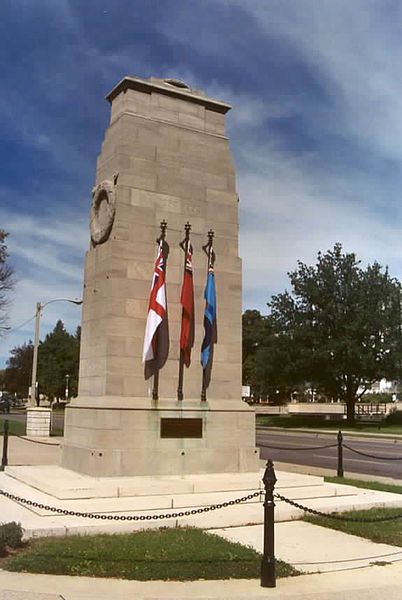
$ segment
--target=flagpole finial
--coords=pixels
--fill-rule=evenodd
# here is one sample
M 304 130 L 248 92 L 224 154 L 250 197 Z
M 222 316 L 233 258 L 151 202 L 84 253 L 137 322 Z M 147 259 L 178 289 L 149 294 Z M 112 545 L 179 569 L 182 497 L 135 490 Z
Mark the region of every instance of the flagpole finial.
M 208 255 L 206 256 L 210 256 L 212 247 L 213 245 L 214 232 L 211 228 L 208 232 L 208 240 L 206 244 L 202 246 L 203 251 Z
M 185 231 L 186 240 L 187 238 L 188 240 L 190 235 L 191 229 L 191 225 L 189 221 L 187 221 L 184 227 Z
M 167 222 L 165 219 L 160 222 L 160 226 L 161 234 L 157 241 L 158 242 L 165 239 L 167 226 Z
M 184 227 L 185 231 L 185 237 L 183 241 L 179 244 L 181 248 L 184 252 L 188 252 L 187 251 L 190 241 L 191 224 L 188 220 Z

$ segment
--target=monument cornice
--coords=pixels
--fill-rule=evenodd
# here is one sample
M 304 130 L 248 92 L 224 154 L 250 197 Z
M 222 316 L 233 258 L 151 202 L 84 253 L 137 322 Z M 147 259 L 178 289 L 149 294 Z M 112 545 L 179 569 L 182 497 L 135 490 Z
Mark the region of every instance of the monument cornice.
M 219 100 L 214 99 L 192 92 L 191 89 L 175 87 L 174 85 L 161 81 L 161 83 L 129 76 L 125 76 L 105 97 L 110 103 L 121 93 L 130 89 L 147 93 L 157 92 L 163 95 L 183 99 L 189 102 L 204 106 L 206 108 L 218 113 L 225 114 L 231 109 L 231 105 Z

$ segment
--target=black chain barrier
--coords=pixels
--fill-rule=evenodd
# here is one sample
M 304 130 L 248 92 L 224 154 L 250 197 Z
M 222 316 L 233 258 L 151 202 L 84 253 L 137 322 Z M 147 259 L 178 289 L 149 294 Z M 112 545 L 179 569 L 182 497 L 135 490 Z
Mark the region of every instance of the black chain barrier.
M 336 444 L 332 444 L 320 446 L 308 447 L 296 447 L 276 446 L 260 443 L 259 446 L 261 447 L 265 447 L 270 449 L 283 450 L 292 450 L 296 451 L 311 450 L 317 450 L 330 448 L 335 447 L 338 445 Z
M 280 494 L 277 493 L 273 495 L 279 499 L 290 505 L 302 510 L 313 515 L 331 519 L 341 521 L 353 522 L 362 523 L 374 523 L 379 522 L 392 521 L 402 519 L 402 513 L 394 516 L 382 517 L 366 518 L 348 517 L 337 514 L 331 513 L 325 513 L 316 509 L 311 508 L 303 505 Z
M 352 448 L 345 444 L 343 444 L 343 447 L 357 454 L 370 458 L 372 458 L 380 460 L 402 460 L 402 457 L 386 457 L 378 456 L 366 453 L 363 452 Z
M 56 447 L 61 444 L 59 442 L 55 443 L 40 441 L 41 440 L 36 440 L 22 436 L 18 435 L 14 435 L 15 438 L 21 439 L 28 442 Z
M 73 516 L 99 520 L 130 521 L 147 521 L 174 518 L 179 518 L 187 516 L 191 516 L 216 510 L 244 503 L 258 497 L 261 497 L 264 492 L 263 489 L 243 497 L 195 509 L 156 515 L 112 515 L 97 513 L 82 512 L 59 508 L 54 507 L 23 498 L 0 489 L 0 495 L 24 505 L 68 516 Z

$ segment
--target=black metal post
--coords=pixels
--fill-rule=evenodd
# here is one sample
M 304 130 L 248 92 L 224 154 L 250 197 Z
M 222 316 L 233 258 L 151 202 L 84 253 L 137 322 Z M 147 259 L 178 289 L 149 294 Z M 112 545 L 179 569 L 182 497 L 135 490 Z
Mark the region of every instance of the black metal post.
M 206 402 L 207 400 L 206 392 L 205 375 L 205 370 L 203 370 L 202 383 L 201 396 L 201 400 L 202 402 Z
M 3 447 L 2 460 L 1 465 L 3 471 L 8 464 L 8 446 L 9 428 L 9 424 L 8 420 L 4 420 L 3 441 Z
M 184 362 L 183 353 L 181 349 L 180 351 L 179 366 L 179 378 L 177 392 L 177 399 L 179 402 L 183 401 L 184 396 L 183 393 L 183 389 L 184 367 Z
M 159 393 L 159 369 L 156 369 L 154 373 L 153 380 L 152 399 L 153 401 L 157 401 L 159 398 L 158 391 Z
M 343 463 L 343 436 L 341 431 L 339 429 L 337 437 L 338 447 L 338 459 L 337 476 L 342 478 L 343 476 L 344 478 Z
M 276 561 L 274 553 L 274 488 L 277 480 L 272 459 L 268 460 L 263 478 L 265 489 L 264 514 L 264 539 L 263 556 L 261 564 L 261 579 L 260 581 L 261 587 L 276 587 Z

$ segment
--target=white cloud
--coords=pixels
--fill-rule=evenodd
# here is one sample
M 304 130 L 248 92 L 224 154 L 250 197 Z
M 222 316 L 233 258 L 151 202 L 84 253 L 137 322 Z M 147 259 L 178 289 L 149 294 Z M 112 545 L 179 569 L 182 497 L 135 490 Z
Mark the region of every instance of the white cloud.
M 271 295 L 280 292 L 290 284 L 286 273 L 295 269 L 298 260 L 311 264 L 315 263 L 318 251 L 326 251 L 339 241 L 346 252 L 355 252 L 363 264 L 372 263 L 376 260 L 383 265 L 389 265 L 391 275 L 402 279 L 402 243 L 399 221 L 391 218 L 387 212 L 373 214 L 372 206 L 352 201 L 337 193 L 336 178 L 331 182 L 331 175 L 320 179 L 286 155 L 256 147 L 253 152 L 264 156 L 270 168 L 264 169 L 261 165 L 253 170 L 245 171 L 240 176 L 241 221 L 240 236 L 244 273 L 244 308 L 256 307 L 264 312 Z
M 8 324 L 14 329 L 34 315 L 37 302 L 45 303 L 56 298 L 68 298 L 72 299 L 81 297 L 83 278 L 83 259 L 89 242 L 88 219 L 82 217 L 76 218 L 73 212 L 69 214 L 61 213 L 56 217 L 37 217 L 30 215 L 21 215 L 5 210 L 0 210 L 0 221 L 10 233 L 7 243 L 10 254 L 10 259 L 15 266 L 17 282 L 13 294 Z M 56 302 L 45 308 L 41 322 L 41 338 L 52 329 L 58 319 L 63 319 L 68 330 L 74 330 L 80 322 L 80 312 L 75 305 L 63 302 Z M 11 348 L 33 338 L 34 334 L 34 322 L 32 321 L 0 338 L 0 360 L 4 363 Z

